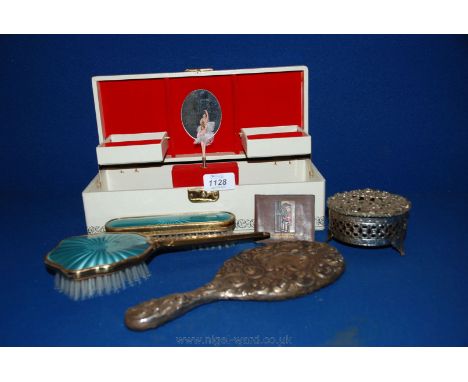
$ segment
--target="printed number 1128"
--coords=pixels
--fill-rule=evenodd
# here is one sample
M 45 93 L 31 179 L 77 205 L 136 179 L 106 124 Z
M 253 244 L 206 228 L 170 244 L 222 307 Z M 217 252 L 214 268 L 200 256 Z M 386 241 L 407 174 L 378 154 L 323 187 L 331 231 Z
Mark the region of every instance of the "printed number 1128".
M 233 189 L 235 188 L 235 178 L 234 173 L 221 173 L 217 174 L 205 174 L 203 177 L 204 189 L 208 191 L 224 190 Z

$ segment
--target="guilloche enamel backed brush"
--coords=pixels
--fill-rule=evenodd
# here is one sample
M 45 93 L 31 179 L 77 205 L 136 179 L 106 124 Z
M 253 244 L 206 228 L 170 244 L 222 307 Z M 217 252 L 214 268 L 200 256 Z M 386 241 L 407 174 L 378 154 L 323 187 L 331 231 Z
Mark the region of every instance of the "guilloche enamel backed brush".
M 75 300 L 86 299 L 101 295 L 114 293 L 141 282 L 150 276 L 146 262 L 155 254 L 165 250 L 186 248 L 222 246 L 248 240 L 261 240 L 269 237 L 268 233 L 258 232 L 238 234 L 233 233 L 235 219 L 231 213 L 218 212 L 220 213 L 207 213 L 142 217 L 117 219 L 110 221 L 106 226 L 106 230 L 113 231 L 94 235 L 73 236 L 62 241 L 45 257 L 45 263 L 49 269 L 55 271 L 55 289 Z

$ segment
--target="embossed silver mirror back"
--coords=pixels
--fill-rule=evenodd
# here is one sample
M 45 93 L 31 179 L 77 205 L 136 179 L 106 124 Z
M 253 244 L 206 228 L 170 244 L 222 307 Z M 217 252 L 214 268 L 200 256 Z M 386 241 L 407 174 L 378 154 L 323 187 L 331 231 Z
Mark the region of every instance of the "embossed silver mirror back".
M 329 211 L 329 225 L 328 240 L 335 238 L 345 243 L 361 246 L 374 247 L 392 245 L 403 255 L 404 251 L 403 245 L 406 234 L 408 217 L 411 204 L 407 199 L 402 196 L 368 188 L 338 193 L 327 199 Z
M 212 281 L 205 285 L 193 291 L 182 293 L 178 293 L 144 302 L 128 309 L 125 316 L 125 324 L 132 330 L 145 330 L 157 327 L 181 315 L 199 305 L 219 300 L 281 300 L 305 295 L 321 288 L 333 282 L 343 273 L 345 266 L 344 259 L 335 248 L 325 243 L 305 241 L 284 241 L 258 247 L 244 251 L 225 262 Z
M 223 298 L 234 298 L 244 300 L 277 300 L 295 297 L 309 293 L 331 283 L 340 276 L 344 269 L 344 260 L 340 253 L 333 247 L 325 243 L 302 241 L 283 241 L 275 244 L 266 245 L 247 250 L 226 261 L 211 283 L 206 286 L 219 290 Z

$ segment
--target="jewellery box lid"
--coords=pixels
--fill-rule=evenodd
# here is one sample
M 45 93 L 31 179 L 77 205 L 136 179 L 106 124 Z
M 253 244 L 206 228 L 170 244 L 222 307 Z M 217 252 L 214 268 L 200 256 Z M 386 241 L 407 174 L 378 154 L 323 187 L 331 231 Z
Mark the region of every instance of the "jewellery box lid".
M 270 132 L 290 135 L 291 127 L 295 127 L 310 139 L 308 135 L 308 69 L 304 66 L 283 67 L 228 70 L 219 71 L 203 69 L 172 73 L 102 76 L 93 77 L 92 82 L 100 146 L 107 143 L 111 136 L 138 135 L 143 136 L 148 133 L 166 133 L 167 150 L 164 158 L 164 162 L 191 161 L 200 161 L 200 146 L 194 143 L 194 134 L 189 132 L 184 123 L 184 104 L 190 95 L 197 91 L 208 91 L 219 105 L 218 126 L 213 140 L 206 150 L 212 155 L 211 159 L 240 159 L 248 157 L 245 138 L 246 131 L 264 132 L 258 138 L 268 137 Z M 263 154 L 261 150 L 261 156 L 275 156 L 275 152 Z M 257 139 L 253 144 L 261 143 Z M 290 145 L 294 151 L 295 145 Z M 252 144 L 252 153 L 255 148 Z

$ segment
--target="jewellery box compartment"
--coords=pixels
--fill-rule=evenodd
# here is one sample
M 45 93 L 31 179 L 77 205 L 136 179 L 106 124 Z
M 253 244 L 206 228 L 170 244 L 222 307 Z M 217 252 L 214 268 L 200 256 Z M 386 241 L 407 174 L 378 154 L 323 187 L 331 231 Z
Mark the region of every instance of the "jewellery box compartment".
M 99 142 L 96 149 L 99 171 L 82 193 L 88 233 L 102 232 L 106 223 L 112 219 L 129 217 L 196 212 L 227 211 L 236 215 L 236 231 L 254 231 L 254 200 L 256 194 L 302 194 L 315 196 L 315 230 L 324 229 L 325 198 L 325 180 L 311 160 L 311 140 L 308 123 L 308 69 L 303 66 L 243 69 L 212 71 L 199 70 L 188 72 L 101 76 L 92 79 Z M 202 165 L 201 146 L 197 143 L 198 133 L 205 110 L 209 110 L 209 123 L 214 122 L 214 138 L 206 147 L 206 169 Z M 206 174 L 233 174 L 232 189 L 208 190 L 203 182 Z M 187 123 L 187 104 L 192 112 L 191 119 Z
M 263 158 L 270 155 L 273 151 L 277 156 L 311 155 L 311 137 L 303 129 L 296 125 L 291 126 L 279 126 L 251 128 L 243 128 L 240 133 L 244 150 L 248 158 Z
M 168 145 L 168 139 L 167 132 L 155 132 L 153 133 L 125 134 L 113 134 L 108 137 L 96 148 L 98 163 L 100 165 L 110 165 L 140 163 L 147 163 L 162 162 L 167 151 Z
M 178 178 L 180 173 L 173 170 L 179 166 L 187 166 L 187 164 L 170 164 L 157 166 L 102 169 L 83 192 L 83 196 L 88 232 L 92 233 L 101 232 L 107 221 L 120 217 L 127 217 L 190 212 L 229 211 L 236 215 L 236 231 L 254 231 L 254 216 L 255 194 L 315 194 L 315 230 L 323 230 L 325 209 L 323 201 L 325 193 L 325 179 L 309 159 L 285 159 L 273 161 L 238 161 L 238 180 L 235 189 L 219 191 L 218 200 L 203 202 L 194 202 L 191 198 L 191 191 L 203 190 L 202 177 Z

